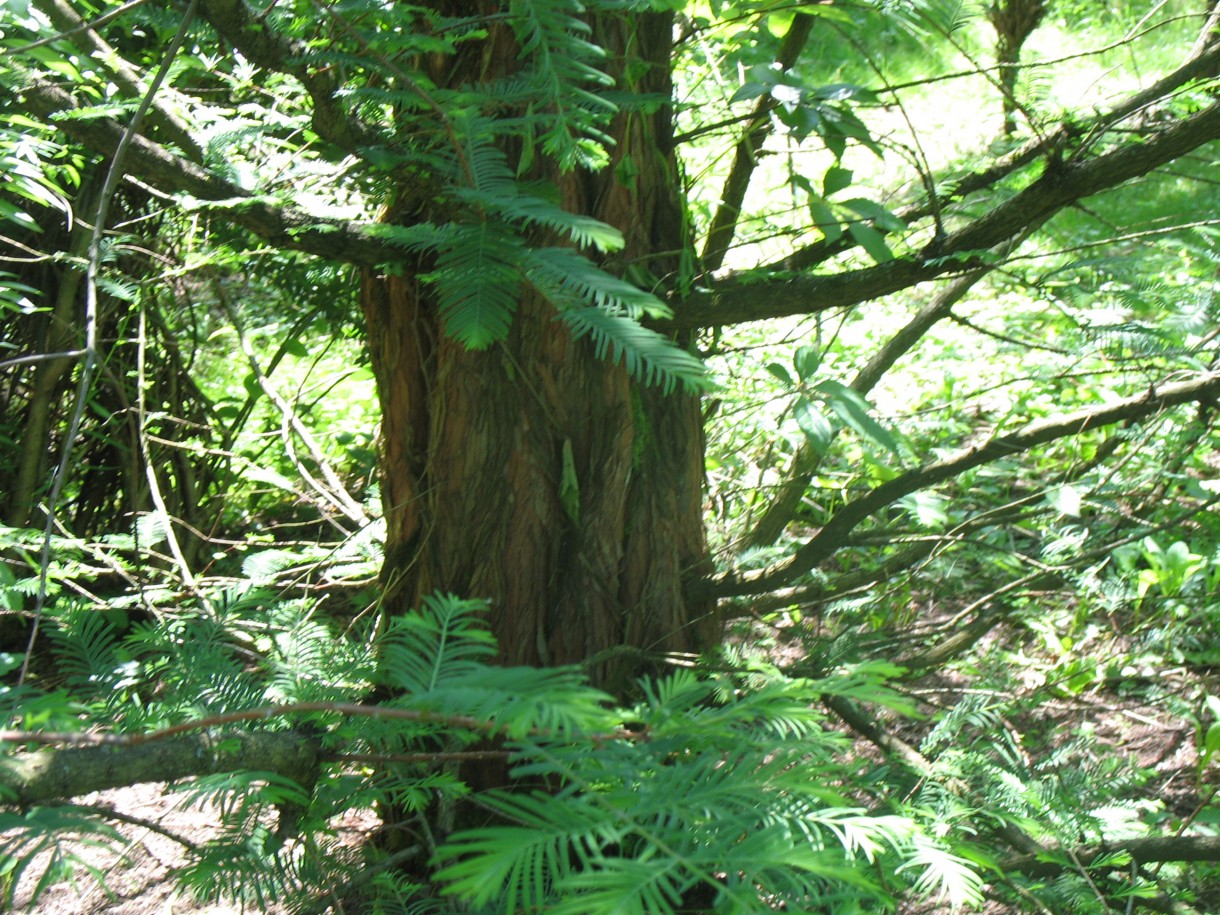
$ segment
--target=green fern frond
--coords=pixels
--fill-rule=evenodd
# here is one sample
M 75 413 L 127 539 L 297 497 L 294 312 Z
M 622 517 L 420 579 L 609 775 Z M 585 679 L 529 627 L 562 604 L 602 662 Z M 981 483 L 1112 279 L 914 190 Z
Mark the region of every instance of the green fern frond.
M 561 311 L 594 305 L 621 312 L 634 320 L 647 317 L 666 318 L 672 316 L 672 310 L 657 297 L 602 269 L 580 253 L 569 248 L 548 247 L 531 249 L 524 271 L 527 279 Z
M 519 302 L 521 279 L 519 265 L 523 258 L 524 244 L 518 236 L 506 227 L 489 221 L 481 221 L 471 225 L 455 226 L 438 247 L 435 271 L 430 278 L 436 290 L 441 321 L 446 334 L 471 349 L 482 349 L 506 337 Z
M 605 56 L 603 50 L 585 39 L 590 27 L 580 18 L 584 7 L 576 0 L 513 0 L 509 8 L 510 19 L 522 49 L 521 55 L 534 82 L 535 111 L 541 123 L 540 137 L 542 148 L 566 170 L 581 164 L 594 164 L 598 157 L 590 143 L 609 145 L 612 141 L 601 128 L 615 112 L 614 104 L 586 87 L 608 87 L 613 81 L 597 66 Z
M 921 833 L 916 833 L 912 838 L 911 848 L 906 855 L 906 860 L 899 868 L 899 873 L 918 868 L 919 873 L 914 885 L 915 892 L 926 897 L 934 896 L 947 900 L 953 910 L 981 905 L 984 900 L 982 878 L 969 861 L 951 852 L 940 843 Z
M 625 834 L 620 824 L 608 819 L 603 812 L 573 797 L 561 803 L 553 795 L 497 793 L 484 799 L 489 806 L 518 825 L 489 827 L 455 834 L 437 854 L 444 866 L 435 877 L 446 885 L 445 893 L 459 896 L 477 908 L 502 899 L 504 912 L 539 910 L 553 894 L 554 884 L 571 873 L 573 861 L 588 862 L 599 855 L 602 848 L 620 841 Z
M 679 384 L 689 391 L 704 390 L 709 384 L 706 368 L 699 359 L 666 337 L 641 325 L 626 314 L 607 308 L 594 306 L 560 312 L 560 319 L 571 328 L 577 339 L 586 336 L 591 338 L 596 356 L 616 363 L 621 359 L 629 374 L 650 385 L 658 385 L 668 392 Z
M 498 125 L 487 118 L 458 116 L 454 118 L 455 128 L 463 139 L 462 157 L 461 161 L 470 189 L 488 199 L 515 195 L 517 191 L 515 176 L 504 151 L 494 143 Z
M 291 855 L 281 839 L 266 825 L 258 824 L 206 843 L 192 861 L 176 873 L 177 880 L 200 901 L 213 902 L 228 900 L 266 910 L 299 887 Z
M 605 253 L 622 249 L 625 240 L 619 231 L 595 218 L 563 209 L 556 197 L 554 186 L 543 182 L 521 182 L 516 179 L 502 150 L 487 139 L 477 142 L 472 139 L 466 143 L 466 163 L 472 180 L 469 186 L 457 186 L 451 191 L 456 200 L 484 214 L 515 225 L 522 231 L 539 227 L 558 233 L 579 245 L 589 245 Z
M 657 298 L 602 270 L 578 252 L 563 248 L 545 248 L 528 251 L 527 279 L 559 310 L 559 320 L 568 325 L 576 338 L 591 337 L 597 358 L 622 359 L 629 373 L 649 384 L 661 384 L 667 391 L 680 383 L 689 390 L 704 389 L 708 383 L 706 369 L 701 361 L 666 337 L 640 325 L 636 319 L 646 316 L 662 317 L 670 315 L 668 307 Z
M 309 803 L 309 795 L 297 783 L 277 773 L 252 770 L 239 770 L 200 776 L 189 781 L 171 786 L 170 790 L 182 796 L 176 806 L 179 810 L 213 808 L 229 826 L 241 826 L 255 822 L 261 814 L 273 806 L 287 804 L 303 806 Z
M 448 669 L 447 664 L 442 676 L 431 691 L 422 691 L 406 697 L 398 703 L 406 707 L 493 722 L 511 738 L 520 739 L 533 732 L 545 732 L 555 736 L 604 732 L 612 729 L 613 721 L 604 711 L 611 697 L 588 686 L 579 668 L 549 668 L 473 666 L 461 672 Z
M 678 911 L 681 906 L 683 892 L 693 883 L 689 874 L 684 872 L 680 861 L 668 856 L 654 856 L 647 858 L 603 858 L 596 865 L 571 875 L 563 884 L 565 896 L 547 910 L 558 915 L 585 915 L 590 912 L 620 912 L 626 915 L 653 915 Z
M 1102 325 L 1091 325 L 1083 329 L 1084 335 L 1106 356 L 1113 359 L 1145 359 L 1180 354 L 1186 351 L 1174 336 L 1161 329 L 1142 322 L 1128 321 L 1122 323 Z
M 315 618 L 313 605 L 303 601 L 291 601 L 272 607 L 267 624 L 268 634 L 260 639 L 267 644 L 262 652 L 268 677 L 265 695 L 270 701 L 282 703 L 301 702 L 350 701 L 363 687 L 373 670 L 350 640 L 337 639 L 329 626 Z
M 48 631 L 56 645 L 58 667 L 72 689 L 83 697 L 106 696 L 121 688 L 131 685 L 132 665 L 119 649 L 114 628 L 103 613 L 87 608 L 75 608 L 57 619 L 58 625 Z
M 395 619 L 377 644 L 380 683 L 410 694 L 427 694 L 455 679 L 462 679 L 485 670 L 496 651 L 496 643 L 480 616 L 489 608 L 485 601 L 460 599 L 451 595 L 426 596 L 420 609 Z
M 97 811 L 68 805 L 50 807 L 34 807 L 20 812 L 0 811 L 0 872 L 4 878 L 4 908 L 11 910 L 18 890 L 27 876 L 35 882 L 28 895 L 29 907 L 35 906 L 44 893 L 54 885 L 65 882 L 75 883 L 78 873 L 88 873 L 104 890 L 106 874 L 88 861 L 86 852 L 92 848 L 101 848 L 116 854 L 128 843 L 125 837 L 99 817 Z

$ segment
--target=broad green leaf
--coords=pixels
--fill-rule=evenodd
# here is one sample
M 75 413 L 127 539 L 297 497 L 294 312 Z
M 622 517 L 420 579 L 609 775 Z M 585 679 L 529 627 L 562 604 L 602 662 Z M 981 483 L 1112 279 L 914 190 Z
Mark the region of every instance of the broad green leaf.
M 857 392 L 837 381 L 827 379 L 815 385 L 814 389 L 825 395 L 829 406 L 843 422 L 861 436 L 878 444 L 900 457 L 900 453 L 897 439 L 870 415 L 871 405 Z
M 788 388 L 795 387 L 795 383 L 786 368 L 778 362 L 773 362 L 766 365 L 766 370 Z
M 820 455 L 824 456 L 827 452 L 833 439 L 833 428 L 827 417 L 810 402 L 807 398 L 802 396 L 797 399 L 793 408 L 795 418 L 811 447 Z
M 834 165 L 827 172 L 823 181 L 823 196 L 829 197 L 841 190 L 845 189 L 852 183 L 853 177 L 852 171 L 839 165 Z
M 853 222 L 847 224 L 848 231 L 855 240 L 870 256 L 878 264 L 893 260 L 893 254 L 886 243 L 882 234 L 875 229 L 863 223 Z
M 811 196 L 808 202 L 811 218 L 818 229 L 823 233 L 826 243 L 832 243 L 838 240 L 843 234 L 842 224 L 831 208 L 823 199 Z
M 864 198 L 854 198 L 843 202 L 843 206 L 851 210 L 864 219 L 871 220 L 874 225 L 883 230 L 890 231 L 901 231 L 907 228 L 906 223 L 881 204 Z
M 801 346 L 795 351 L 793 362 L 798 376 L 802 382 L 807 382 L 818 370 L 821 360 L 821 354 L 818 348 L 811 346 Z

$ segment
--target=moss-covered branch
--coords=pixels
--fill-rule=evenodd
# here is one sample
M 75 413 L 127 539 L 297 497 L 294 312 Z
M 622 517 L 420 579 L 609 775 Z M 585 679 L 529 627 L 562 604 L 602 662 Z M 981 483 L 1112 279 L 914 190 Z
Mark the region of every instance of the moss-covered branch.
M 144 745 L 79 746 L 10 753 L 0 757 L 0 798 L 23 806 L 76 797 L 96 791 L 155 781 L 166 781 L 239 770 L 272 771 L 308 787 L 316 780 L 321 758 L 320 737 L 295 731 L 207 731 L 179 735 Z

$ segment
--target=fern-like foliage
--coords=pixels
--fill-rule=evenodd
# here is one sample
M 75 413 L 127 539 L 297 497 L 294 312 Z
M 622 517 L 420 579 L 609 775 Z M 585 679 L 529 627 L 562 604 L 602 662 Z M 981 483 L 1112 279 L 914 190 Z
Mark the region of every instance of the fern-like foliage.
M 59 616 L 56 626 L 50 629 L 50 637 L 55 642 L 59 657 L 58 671 L 65 677 L 69 690 L 83 699 L 121 700 L 121 695 L 134 684 L 133 674 L 135 665 L 118 644 L 113 627 L 102 612 L 78 606 Z
M 611 698 L 587 686 L 577 668 L 541 669 L 523 667 L 505 668 L 490 665 L 497 648 L 478 615 L 486 610 L 485 603 L 446 596 L 427 598 L 419 612 L 394 621 L 380 643 L 381 679 L 404 695 L 392 703 L 395 707 L 429 712 L 439 716 L 463 716 L 494 724 L 497 731 L 519 738 L 539 729 L 554 733 L 587 733 L 612 729 L 613 721 L 604 711 Z
M 116 656 L 133 659 L 132 705 L 155 681 L 157 698 L 129 715 L 124 727 L 155 727 L 195 717 L 295 701 L 365 703 L 372 688 L 393 696 L 378 714 L 348 716 L 327 712 L 274 718 L 257 726 L 313 729 L 339 764 L 324 769 L 316 786 L 301 786 L 272 771 L 219 772 L 176 785 L 182 805 L 214 813 L 218 831 L 175 876 L 201 899 L 232 899 L 260 909 L 288 899 L 303 901 L 353 871 L 353 851 L 337 839 L 332 820 L 355 809 L 389 804 L 430 821 L 437 809 L 464 799 L 496 814 L 496 825 L 438 836 L 431 901 L 421 909 L 409 886 L 389 877 L 373 886 L 391 911 L 437 910 L 437 891 L 461 911 L 663 914 L 691 909 L 743 912 L 889 907 L 902 892 L 943 896 L 959 907 L 978 901 L 979 876 L 968 851 L 938 833 L 945 812 L 868 810 L 836 787 L 853 777 L 844 735 L 828 727 L 818 701 L 827 693 L 903 705 L 886 684 L 897 669 L 876 663 L 814 679 L 789 678 L 760 662 L 738 673 L 685 670 L 640 684 L 641 701 L 626 709 L 588 684 L 581 670 L 495 666 L 496 644 L 486 630 L 486 602 L 441 595 L 428 598 L 416 612 L 395 618 L 374 641 L 338 639 L 303 600 L 282 600 L 249 581 L 215 597 L 211 612 L 152 620 L 122 639 L 94 617 L 72 617 L 60 636 L 67 682 L 84 695 L 94 669 L 110 670 Z M 109 839 L 103 820 L 60 820 L 50 814 L 12 814 L 4 822 L 4 865 L 20 876 L 50 844 L 46 834 Z M 505 748 L 514 775 L 531 788 L 472 793 L 457 769 L 430 762 L 430 756 L 492 739 Z M 249 563 L 249 572 L 266 582 L 288 557 L 274 555 Z M 41 885 L 75 870 L 62 855 L 39 880 Z
M 648 738 L 602 741 L 592 753 L 587 744 L 535 734 L 519 740 L 515 774 L 528 780 L 543 778 L 564 786 L 556 793 L 495 792 L 480 799 L 509 823 L 455 834 L 437 853 L 444 866 L 438 876 L 463 903 L 502 912 L 529 911 L 663 913 L 680 911 L 696 898 L 709 911 L 770 912 L 778 906 L 797 911 L 863 903 L 887 905 L 908 870 L 916 892 L 945 894 L 956 904 L 981 899 L 980 881 L 972 866 L 906 816 L 869 814 L 831 787 L 844 739 L 826 728 L 811 703 L 821 684 L 772 675 L 753 689 L 736 688 L 686 671 L 644 686 L 646 699 L 629 716 Z
M 91 847 L 118 851 L 127 842 L 122 835 L 98 816 L 96 811 L 69 805 L 50 807 L 35 807 L 19 812 L 0 811 L 0 877 L 4 882 L 3 902 L 6 909 L 12 910 L 15 894 L 26 878 L 34 880 L 28 897 L 35 902 L 49 887 L 62 882 L 75 883 L 77 873 L 83 871 L 100 881 L 103 875 L 82 853 Z
M 707 379 L 702 362 L 670 340 L 638 324 L 643 317 L 669 317 L 670 309 L 653 295 L 605 271 L 574 248 L 531 246 L 524 238 L 540 233 L 558 234 L 575 244 L 610 253 L 624 244 L 620 232 L 590 217 L 569 213 L 547 197 L 546 186 L 521 184 L 514 178 L 504 154 L 491 140 L 489 122 L 472 118 L 462 122 L 470 135 L 463 148 L 462 165 L 470 184 L 456 186 L 452 195 L 470 215 L 467 220 L 439 226 L 430 241 L 422 242 L 420 233 L 411 233 L 411 243 L 433 247 L 436 253 L 435 270 L 428 276 L 436 289 L 444 331 L 472 349 L 482 349 L 506 336 L 526 282 L 550 302 L 577 338 L 589 336 L 597 358 L 622 359 L 630 374 L 652 385 L 702 387 Z
M 445 332 L 471 349 L 482 349 L 506 337 L 520 299 L 521 279 L 518 266 L 524 247 L 522 240 L 513 232 L 490 221 L 480 221 L 473 225 L 452 227 L 437 252 L 436 268 L 431 277 L 437 292 L 441 319 Z
M 599 68 L 605 53 L 588 40 L 589 26 L 580 18 L 585 8 L 576 0 L 513 0 L 509 5 L 509 15 L 527 65 L 526 74 L 531 84 L 542 149 L 566 169 L 596 162 L 600 144 L 610 145 L 612 141 L 602 130 L 616 109 L 604 96 L 586 87 L 608 87 L 613 81 Z
M 485 601 L 461 599 L 451 595 L 427 596 L 417 612 L 394 619 L 379 643 L 380 679 L 386 685 L 412 695 L 426 695 L 453 678 L 464 679 L 483 670 L 495 654 L 497 644 L 485 627 L 480 625 L 477 616 L 489 608 Z
M 608 273 L 574 250 L 565 248 L 545 248 L 529 250 L 526 271 L 528 281 L 558 309 L 560 321 L 567 325 L 577 339 L 587 337 L 592 341 L 597 358 L 622 361 L 629 372 L 649 384 L 661 384 L 667 391 L 679 383 L 691 390 L 707 386 L 706 369 L 702 362 L 669 339 L 639 323 L 644 317 L 669 317 L 670 309 L 656 297 Z

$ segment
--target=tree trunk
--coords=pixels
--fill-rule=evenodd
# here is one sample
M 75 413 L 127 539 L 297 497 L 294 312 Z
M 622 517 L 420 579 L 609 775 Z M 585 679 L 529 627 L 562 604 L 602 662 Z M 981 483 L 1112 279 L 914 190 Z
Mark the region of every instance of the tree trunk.
M 1048 0 L 999 0 L 987 9 L 989 20 L 997 34 L 996 54 L 1003 107 L 1003 136 L 1012 136 L 1016 131 L 1017 123 L 1016 117 L 1021 108 L 1017 98 L 1017 87 L 1021 54 L 1025 42 L 1041 22 L 1046 13 Z
M 574 340 L 544 298 L 527 294 L 521 301 L 507 340 L 484 351 L 470 351 L 442 336 L 429 290 L 408 265 L 402 276 L 366 271 L 361 294 L 382 410 L 381 496 L 388 529 L 383 584 L 390 613 L 417 606 L 421 595 L 439 591 L 491 600 L 490 623 L 505 663 L 553 665 L 588 662 L 595 683 L 620 691 L 659 653 L 697 651 L 717 629 L 709 607 L 692 605 L 683 594 L 683 578 L 707 571 L 702 517 L 703 439 L 698 397 L 679 390 L 667 395 L 635 383 L 621 366 L 597 357 L 585 341 Z M 685 239 L 669 107 L 633 112 L 616 117 L 611 165 L 598 173 L 550 173 L 568 209 L 597 217 L 623 231 L 627 243 L 610 269 L 639 265 L 655 276 L 673 276 Z M 670 16 L 659 14 L 597 20 L 591 40 L 607 49 L 619 88 L 669 97 Z M 474 51 L 480 60 L 450 62 L 454 80 L 474 72 L 502 75 L 517 66 L 517 49 L 506 31 L 494 29 Z M 566 510 L 560 494 L 566 459 L 579 487 L 579 511 Z

